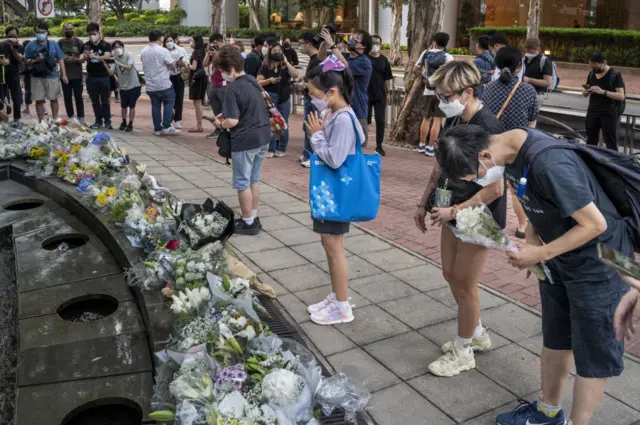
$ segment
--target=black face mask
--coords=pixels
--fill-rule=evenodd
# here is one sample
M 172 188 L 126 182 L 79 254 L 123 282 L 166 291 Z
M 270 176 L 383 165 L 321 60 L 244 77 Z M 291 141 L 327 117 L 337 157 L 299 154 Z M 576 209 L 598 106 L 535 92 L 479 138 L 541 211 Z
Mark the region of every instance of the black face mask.
M 600 74 L 604 72 L 606 68 L 604 67 L 602 68 L 593 68 L 593 71 L 598 74 Z
M 282 53 L 272 53 L 270 57 L 271 57 L 272 60 L 277 61 L 282 61 L 284 57 Z
M 283 43 L 283 48 L 285 49 L 289 49 L 291 48 L 291 44 L 289 43 L 285 43 L 287 42 Z
M 65 36 L 69 38 L 73 37 L 74 35 L 74 31 L 65 31 Z

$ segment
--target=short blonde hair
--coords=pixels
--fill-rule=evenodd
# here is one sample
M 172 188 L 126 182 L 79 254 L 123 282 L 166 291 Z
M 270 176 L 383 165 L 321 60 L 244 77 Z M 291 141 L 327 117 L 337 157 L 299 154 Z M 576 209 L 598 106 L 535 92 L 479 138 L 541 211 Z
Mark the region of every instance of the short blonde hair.
M 430 84 L 434 86 L 444 93 L 460 93 L 468 88 L 478 86 L 481 81 L 481 75 L 477 68 L 472 64 L 465 61 L 456 61 L 454 60 L 442 66 L 436 70 L 429 80 Z

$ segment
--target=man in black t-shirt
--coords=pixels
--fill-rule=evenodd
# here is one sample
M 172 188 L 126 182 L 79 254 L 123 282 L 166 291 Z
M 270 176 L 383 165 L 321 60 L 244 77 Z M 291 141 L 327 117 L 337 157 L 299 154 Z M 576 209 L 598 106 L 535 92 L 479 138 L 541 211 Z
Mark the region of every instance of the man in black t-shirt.
M 607 148 L 614 150 L 618 149 L 617 133 L 620 115 L 620 105 L 625 99 L 625 88 L 621 74 L 608 65 L 603 54 L 598 52 L 592 55 L 589 64 L 592 70 L 589 74 L 583 92 L 583 96 L 590 97 L 586 120 L 587 143 L 591 145 L 599 145 L 601 130 Z
M 106 67 L 105 62 L 112 58 L 111 51 L 111 45 L 101 38 L 99 25 L 94 23 L 87 24 L 87 32 L 89 36 L 89 41 L 84 44 L 84 57 L 87 63 L 87 81 L 86 79 L 87 90 L 93 106 L 96 122 L 90 127 L 93 129 L 99 129 L 104 124 L 106 130 L 112 129 L 111 122 L 110 99 L 110 83 L 109 74 Z
M 311 71 L 321 63 L 317 56 L 320 45 L 314 39 L 314 33 L 307 32 L 302 34 L 301 41 L 305 52 L 309 57 L 309 61 L 306 70 L 304 81 L 306 83 L 308 82 Z M 303 130 L 305 135 L 305 139 L 303 155 L 299 158 L 303 167 L 310 168 L 310 153 L 312 153 L 312 147 L 310 141 L 310 137 L 304 124 L 306 121 L 309 114 L 313 112 L 318 112 L 314 106 L 307 89 L 305 87 L 304 100 L 304 113 Z
M 84 44 L 79 38 L 75 37 L 75 32 L 73 24 L 69 23 L 65 23 L 63 29 L 65 37 L 59 40 L 58 44 L 64 54 L 64 60 L 69 84 L 62 84 L 65 107 L 67 114 L 70 119 L 76 117 L 79 121 L 84 121 L 85 115 L 83 99 L 82 95 L 83 89 L 83 68 L 82 64 L 85 62 L 84 49 Z M 75 116 L 73 102 L 75 98 L 77 115 Z
M 383 156 L 387 155 L 382 147 L 385 132 L 386 116 L 386 106 L 391 103 L 391 84 L 393 77 L 391 66 L 388 59 L 380 53 L 382 43 L 382 39 L 377 35 L 372 35 L 373 46 L 369 56 L 372 66 L 372 70 L 368 88 L 368 123 L 371 124 L 372 118 L 372 109 L 375 113 L 376 129 L 376 152 Z
M 542 102 L 542 97 L 549 89 L 553 83 L 553 66 L 551 60 L 544 55 L 540 54 L 540 41 L 536 38 L 528 38 L 525 42 L 524 76 L 522 82 L 532 84 L 538 94 L 538 108 Z
M 9 94 L 14 108 L 12 108 L 6 103 L 7 115 L 11 114 L 11 109 L 13 109 L 13 115 L 14 121 L 18 121 L 21 117 L 21 112 L 22 92 L 20 86 L 19 68 L 23 60 L 24 48 L 18 41 L 19 29 L 12 26 L 5 29 L 6 39 L 0 45 L 0 61 L 4 62 L 4 85 L 3 90 L 0 90 L 0 105 L 5 101 L 5 95 Z
M 252 51 L 248 53 L 244 61 L 244 72 L 256 78 L 262 66 L 262 62 L 264 61 L 264 57 L 268 51 L 268 47 L 266 43 L 266 39 L 264 35 L 260 34 L 255 37 L 254 42 L 254 47 Z

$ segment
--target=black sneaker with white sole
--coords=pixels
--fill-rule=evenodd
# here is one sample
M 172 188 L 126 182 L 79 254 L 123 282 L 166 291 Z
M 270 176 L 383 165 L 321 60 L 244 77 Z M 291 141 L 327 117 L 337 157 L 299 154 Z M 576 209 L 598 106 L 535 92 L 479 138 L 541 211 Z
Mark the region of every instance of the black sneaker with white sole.
M 242 218 L 235 220 L 235 233 L 239 235 L 252 235 L 250 236 L 257 235 L 260 231 L 260 226 L 259 221 L 255 220 L 253 222 L 251 225 L 247 224 Z

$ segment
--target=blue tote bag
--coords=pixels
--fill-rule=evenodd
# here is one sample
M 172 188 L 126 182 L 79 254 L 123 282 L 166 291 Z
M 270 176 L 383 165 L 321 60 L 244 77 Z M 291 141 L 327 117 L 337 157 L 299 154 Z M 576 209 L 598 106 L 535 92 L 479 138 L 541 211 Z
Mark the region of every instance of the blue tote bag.
M 314 154 L 310 158 L 311 165 L 310 174 L 310 195 L 311 214 L 314 219 L 341 222 L 361 222 L 373 220 L 377 216 L 380 200 L 381 155 L 376 154 L 363 154 L 360 137 L 353 114 L 347 113 L 351 119 L 356 137 L 356 153 L 348 156 L 342 165 L 337 170 L 330 167 Z

